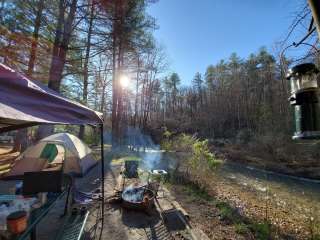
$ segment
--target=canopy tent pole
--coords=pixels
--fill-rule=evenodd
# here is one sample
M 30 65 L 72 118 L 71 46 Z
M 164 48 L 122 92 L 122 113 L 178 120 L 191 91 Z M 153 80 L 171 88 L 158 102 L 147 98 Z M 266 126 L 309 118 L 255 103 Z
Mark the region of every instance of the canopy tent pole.
M 104 197 L 105 193 L 104 192 L 105 172 L 104 165 L 104 145 L 103 128 L 103 124 L 104 123 L 100 124 L 100 132 L 101 150 L 101 180 L 102 184 L 101 188 L 102 194 L 102 205 L 101 203 L 102 209 L 102 215 L 101 232 L 102 232 L 104 224 L 104 199 L 105 201 Z

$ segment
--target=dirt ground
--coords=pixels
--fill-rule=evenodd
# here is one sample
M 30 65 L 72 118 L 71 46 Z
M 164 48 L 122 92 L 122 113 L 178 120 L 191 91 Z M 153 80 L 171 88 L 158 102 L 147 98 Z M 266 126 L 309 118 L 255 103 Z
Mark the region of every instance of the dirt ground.
M 118 204 L 106 204 L 105 209 L 105 220 L 101 239 L 129 240 L 144 240 L 191 239 L 206 239 L 204 234 L 186 223 L 181 216 L 180 205 L 176 202 L 174 197 L 165 189 L 165 193 L 159 191 L 159 205 L 148 214 L 140 212 L 124 209 Z M 54 239 L 63 223 L 62 213 L 64 208 L 65 197 L 57 203 L 55 208 L 44 218 L 38 226 L 37 231 L 38 239 L 45 239 L 47 240 Z M 90 206 L 90 213 L 88 221 L 86 225 L 85 232 L 86 239 L 99 239 L 101 220 L 100 222 L 101 213 L 97 203 Z M 92 191 L 100 187 L 100 164 L 99 164 L 89 172 L 85 177 L 76 179 L 75 182 L 77 188 L 82 191 Z M 120 170 L 120 164 L 112 165 L 106 164 L 105 187 L 106 199 L 114 194 L 114 189 L 118 183 L 118 178 Z M 0 181 L 0 194 L 6 194 L 10 188 L 14 186 L 15 181 Z M 159 215 L 161 210 L 164 218 Z
M 105 220 L 103 229 L 101 239 L 128 240 L 173 240 L 184 239 L 188 240 L 225 239 L 247 239 L 236 233 L 234 226 L 226 224 L 219 220 L 217 209 L 204 201 L 196 201 L 189 196 L 180 186 L 173 186 L 169 192 L 167 188 L 162 188 L 159 192 L 158 203 L 156 208 L 151 211 L 151 214 L 124 209 L 118 204 L 105 204 Z M 55 238 L 63 223 L 63 218 L 61 218 L 64 209 L 65 197 L 57 203 L 55 208 L 44 218 L 38 226 L 37 231 L 38 239 L 43 239 L 50 240 Z M 99 164 L 91 169 L 85 177 L 75 179 L 76 189 L 86 192 L 92 191 L 101 188 L 101 165 Z M 94 203 L 90 205 L 90 215 L 85 230 L 85 239 L 99 239 L 101 227 L 101 211 L 98 204 Z M 121 163 L 116 163 L 112 164 L 107 162 L 105 169 L 105 194 L 106 200 L 114 194 L 114 190 L 119 184 L 119 174 L 121 170 Z M 6 194 L 10 188 L 14 186 L 15 181 L 0 181 L 0 194 Z M 0 159 L 4 160 L 15 156 L 8 154 L 11 148 L 1 148 Z M 184 215 L 189 215 L 189 221 L 185 221 Z
M 118 204 L 110 204 L 106 203 L 105 212 L 105 221 L 102 233 L 102 239 L 107 239 L 124 240 L 128 239 L 133 240 L 146 240 L 150 239 L 155 240 L 178 239 L 194 239 L 186 229 L 187 228 L 184 223 L 174 214 L 169 217 L 169 213 L 172 213 L 175 208 L 171 204 L 172 200 L 169 200 L 170 193 L 166 192 L 166 197 L 159 196 L 159 205 L 161 209 L 158 207 L 154 209 L 148 214 L 142 212 L 125 209 Z M 114 190 L 119 184 L 119 174 L 121 170 L 121 164 L 106 166 L 105 188 L 106 200 L 114 194 Z M 92 170 L 86 178 L 80 179 L 76 182 L 78 188 L 84 191 L 91 191 L 99 187 L 100 179 L 96 177 L 100 175 L 100 169 L 99 166 Z M 99 209 L 93 208 L 86 228 L 87 234 L 87 239 L 96 239 L 100 232 L 100 221 L 97 225 L 97 216 L 99 216 Z M 166 219 L 166 223 L 163 222 L 159 212 L 163 211 Z
M 195 200 L 185 191 L 181 185 L 174 185 L 170 190 L 175 198 L 190 215 L 190 221 L 194 228 L 199 229 L 207 235 L 209 239 L 220 240 L 237 240 L 254 239 L 249 236 L 243 236 L 237 233 L 234 225 L 229 224 L 221 219 L 219 215 L 219 210 L 211 203 L 207 201 L 199 199 Z

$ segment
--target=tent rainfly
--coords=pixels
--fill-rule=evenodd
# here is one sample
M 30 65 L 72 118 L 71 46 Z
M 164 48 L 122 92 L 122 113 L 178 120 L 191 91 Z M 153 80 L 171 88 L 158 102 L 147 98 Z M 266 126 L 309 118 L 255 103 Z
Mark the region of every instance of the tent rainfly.
M 80 139 L 73 135 L 66 133 L 57 133 L 40 140 L 37 144 L 28 148 L 25 152 L 20 155 L 15 164 L 5 177 L 20 176 L 25 172 L 40 171 L 49 165 L 63 164 L 63 172 L 75 174 L 78 176 L 84 176 L 97 162 L 94 158 L 89 147 L 83 143 Z
M 36 125 L 45 124 L 64 124 L 83 125 L 87 124 L 92 125 L 99 125 L 101 129 L 101 159 L 102 201 L 102 216 L 104 216 L 104 159 L 103 136 L 103 125 L 102 114 L 92 110 L 80 104 L 70 100 L 40 83 L 32 81 L 3 64 L 0 64 L 0 133 Z M 104 218 L 102 218 L 102 229 L 103 227 L 103 222 Z

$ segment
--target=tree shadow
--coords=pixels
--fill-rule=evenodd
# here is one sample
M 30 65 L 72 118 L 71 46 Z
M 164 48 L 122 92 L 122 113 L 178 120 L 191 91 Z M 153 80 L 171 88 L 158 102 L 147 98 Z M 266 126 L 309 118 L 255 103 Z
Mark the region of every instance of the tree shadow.
M 182 214 L 180 210 L 173 208 L 172 209 L 166 210 L 162 213 L 165 222 L 166 228 L 167 226 L 168 231 L 182 231 L 186 229 L 187 228 L 185 223 L 182 219 Z
M 143 211 L 127 209 L 128 208 L 122 208 L 122 221 L 125 226 L 132 228 L 147 228 L 151 226 L 153 226 L 157 224 L 161 221 L 160 215 L 159 213 L 155 208 L 150 211 L 147 213 Z

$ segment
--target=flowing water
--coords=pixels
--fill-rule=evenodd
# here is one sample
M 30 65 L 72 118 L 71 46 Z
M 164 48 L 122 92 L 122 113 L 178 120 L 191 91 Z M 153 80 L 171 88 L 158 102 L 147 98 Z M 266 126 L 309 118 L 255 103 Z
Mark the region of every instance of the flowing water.
M 218 175 L 223 178 L 230 181 L 234 182 L 240 185 L 249 187 L 259 192 L 264 192 L 269 191 L 272 196 L 277 196 L 283 200 L 287 200 L 289 202 L 295 201 L 304 202 L 308 205 L 312 205 L 320 202 L 320 180 L 314 180 L 291 176 L 263 170 L 237 164 L 224 164 L 222 168 L 218 171 Z

